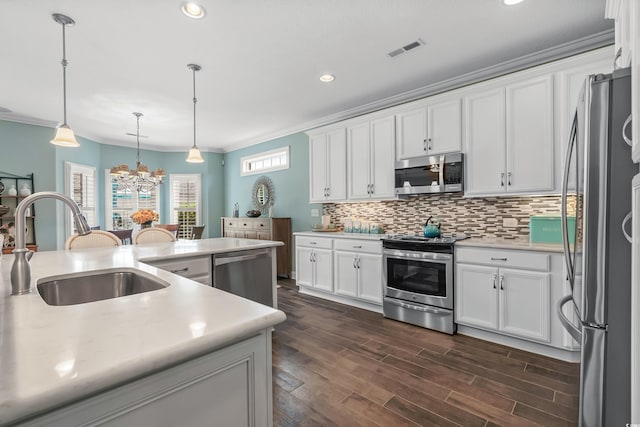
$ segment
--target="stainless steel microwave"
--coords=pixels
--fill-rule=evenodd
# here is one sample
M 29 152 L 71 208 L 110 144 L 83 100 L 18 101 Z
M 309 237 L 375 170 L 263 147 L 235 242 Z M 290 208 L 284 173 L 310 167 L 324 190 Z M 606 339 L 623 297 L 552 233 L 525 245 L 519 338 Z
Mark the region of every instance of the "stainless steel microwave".
M 404 160 L 397 161 L 395 165 L 395 194 L 400 197 L 420 194 L 458 192 L 464 191 L 463 180 L 464 170 L 462 153 L 451 153 L 441 155 L 427 156 Z

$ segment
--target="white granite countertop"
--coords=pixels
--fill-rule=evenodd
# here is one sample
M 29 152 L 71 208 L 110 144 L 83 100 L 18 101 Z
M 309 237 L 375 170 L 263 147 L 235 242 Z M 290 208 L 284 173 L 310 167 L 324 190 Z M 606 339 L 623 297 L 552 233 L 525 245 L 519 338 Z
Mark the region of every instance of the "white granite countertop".
M 563 253 L 563 245 L 560 243 L 556 244 L 552 243 L 531 243 L 528 238 L 504 239 L 506 238 L 479 238 L 474 237 L 456 242 L 456 247 L 481 247 L 507 249 L 529 250 L 533 251 L 554 252 Z
M 3 255 L 0 262 L 0 425 L 11 423 L 87 397 L 101 391 L 224 347 L 285 320 L 285 313 L 271 308 L 141 263 L 137 259 L 154 260 L 280 246 L 280 242 L 227 238 L 219 238 L 169 243 L 68 251 L 37 252 L 31 260 L 32 286 L 42 279 L 51 276 L 113 268 L 133 268 L 149 273 L 169 283 L 167 288 L 135 295 L 70 306 L 48 306 L 36 291 L 28 295 L 10 296 L 10 271 L 14 256 Z
M 298 232 L 292 233 L 296 236 L 305 236 L 319 238 L 319 237 L 334 238 L 346 239 L 369 240 L 380 240 L 388 236 L 388 234 L 378 234 L 356 233 L 335 232 L 311 231 L 304 231 L 302 232 Z

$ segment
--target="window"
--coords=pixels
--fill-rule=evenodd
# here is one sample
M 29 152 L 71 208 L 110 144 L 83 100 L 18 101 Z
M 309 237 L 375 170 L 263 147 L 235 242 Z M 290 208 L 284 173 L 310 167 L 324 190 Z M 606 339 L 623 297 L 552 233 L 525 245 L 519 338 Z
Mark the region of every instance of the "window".
M 65 161 L 65 193 L 77 203 L 90 226 L 94 226 L 98 225 L 96 206 L 97 195 L 96 180 L 96 169 L 97 168 Z M 75 232 L 75 224 L 69 210 L 65 208 L 65 230 L 67 237 Z
M 171 223 L 180 225 L 178 239 L 191 239 L 191 230 L 194 225 L 202 224 L 201 205 L 201 178 L 200 174 L 170 174 L 170 195 Z
M 241 176 L 251 175 L 261 173 L 286 169 L 289 169 L 289 146 L 284 147 L 269 151 L 260 153 L 250 156 L 243 157 L 240 159 L 241 163 Z
M 148 191 L 138 191 L 121 188 L 113 181 L 109 170 L 105 170 L 105 180 L 106 186 L 105 191 L 106 199 L 105 220 L 107 229 L 115 230 L 132 229 L 134 224 L 131 218 L 132 214 L 139 209 L 151 209 L 159 213 L 160 211 L 160 191 L 158 187 Z

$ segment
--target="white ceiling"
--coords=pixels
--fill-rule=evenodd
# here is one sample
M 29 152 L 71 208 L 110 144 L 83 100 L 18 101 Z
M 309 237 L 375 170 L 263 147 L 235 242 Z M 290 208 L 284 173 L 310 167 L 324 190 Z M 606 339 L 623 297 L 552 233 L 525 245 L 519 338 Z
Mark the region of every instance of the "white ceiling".
M 198 144 L 204 150 L 227 151 L 322 124 L 348 110 L 518 57 L 613 29 L 612 21 L 604 19 L 605 0 L 526 0 L 517 6 L 505 6 L 501 0 L 199 0 L 208 12 L 203 20 L 188 19 L 180 11 L 181 0 L 1 0 L 0 59 L 0 118 L 55 126 L 62 118 L 61 27 L 51 19 L 52 12 L 68 14 L 77 24 L 67 30 L 68 124 L 80 135 L 104 143 L 135 146 L 135 139 L 124 134 L 135 131 L 134 111 L 142 111 L 141 133 L 149 136 L 140 143 L 161 150 L 187 149 L 192 143 L 192 75 L 186 64 L 194 62 L 203 67 L 197 74 Z M 386 53 L 420 38 L 427 44 L 392 60 Z M 326 71 L 337 76 L 332 84 L 321 83 L 317 78 Z

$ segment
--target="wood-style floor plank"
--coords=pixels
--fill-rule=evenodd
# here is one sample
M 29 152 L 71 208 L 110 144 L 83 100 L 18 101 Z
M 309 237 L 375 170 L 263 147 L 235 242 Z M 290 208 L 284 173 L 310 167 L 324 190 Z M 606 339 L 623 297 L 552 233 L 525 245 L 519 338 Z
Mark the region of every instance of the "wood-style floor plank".
M 294 280 L 281 280 L 278 291 L 279 308 L 287 314 L 287 320 L 274 328 L 273 341 L 274 427 L 303 426 L 479 426 L 577 425 L 579 365 L 557 360 L 461 335 L 452 336 L 384 318 L 380 314 L 297 293 Z

